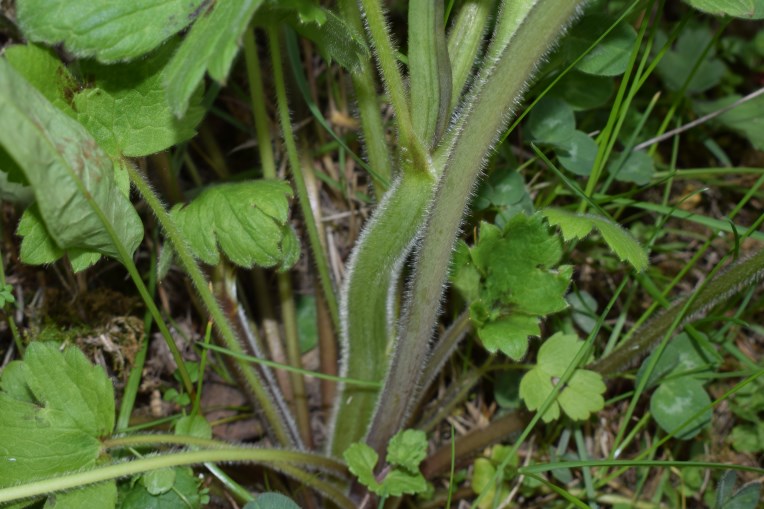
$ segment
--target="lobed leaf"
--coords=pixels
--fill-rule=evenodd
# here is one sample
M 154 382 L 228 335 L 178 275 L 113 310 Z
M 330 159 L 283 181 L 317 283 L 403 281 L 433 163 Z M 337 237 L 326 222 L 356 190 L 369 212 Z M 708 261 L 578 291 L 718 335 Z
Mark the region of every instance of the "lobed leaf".
M 150 51 L 191 23 L 210 0 L 134 0 L 127 2 L 116 2 L 109 0 L 18 0 L 16 4 L 18 21 L 26 37 L 33 41 L 54 45 L 63 43 L 67 50 L 79 57 L 94 57 L 103 62 L 113 62 L 132 59 Z
M 188 205 L 175 205 L 171 213 L 194 254 L 205 263 L 213 265 L 219 263 L 221 250 L 235 265 L 249 268 L 255 265 L 266 267 L 277 266 L 282 269 L 290 268 L 299 258 L 300 251 L 299 242 L 288 221 L 289 203 L 288 198 L 292 196 L 291 188 L 286 182 L 278 181 L 261 180 L 257 181 L 223 184 L 207 188 Z
M 58 344 L 33 342 L 28 348 L 23 361 L 14 361 L 5 368 L 0 379 L 0 427 L 3 431 L 3 439 L 0 443 L 0 487 L 10 486 L 22 482 L 94 465 L 101 452 L 100 437 L 111 433 L 114 425 L 114 396 L 112 384 L 100 367 L 92 365 L 77 348 L 69 348 L 61 352 Z
M 528 409 L 532 411 L 541 407 L 582 347 L 585 343 L 573 335 L 557 333 L 544 342 L 538 352 L 537 365 L 524 375 L 520 383 L 520 396 L 525 402 Z M 606 389 L 601 375 L 593 371 L 582 369 L 576 369 L 565 386 L 559 393 L 556 401 L 552 403 L 542 417 L 545 422 L 550 422 L 559 418 L 560 409 L 573 420 L 584 420 L 604 407 L 603 395 Z
M 247 503 L 243 509 L 301 509 L 294 501 L 282 494 L 273 492 L 266 492 L 257 496 L 255 500 Z
M 424 460 L 427 455 L 427 443 L 426 434 L 420 430 L 407 429 L 397 434 L 393 437 L 388 445 L 386 461 L 393 466 L 399 466 L 411 472 L 418 472 L 420 463 Z
M 621 261 L 627 261 L 638 271 L 642 271 L 647 267 L 648 261 L 647 254 L 638 242 L 632 237 L 630 233 L 614 222 L 605 217 L 592 214 L 582 214 L 572 213 L 562 209 L 548 208 L 542 212 L 551 225 L 555 225 L 559 227 L 565 240 L 582 239 L 588 235 L 595 228 L 600 232 L 603 238 L 613 252 L 618 256 Z

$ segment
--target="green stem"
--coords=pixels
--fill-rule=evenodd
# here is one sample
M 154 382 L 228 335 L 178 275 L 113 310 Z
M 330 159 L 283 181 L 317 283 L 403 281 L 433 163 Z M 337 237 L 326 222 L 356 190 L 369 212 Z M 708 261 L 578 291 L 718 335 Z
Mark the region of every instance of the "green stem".
M 128 427 L 130 418 L 138 392 L 140 381 L 143 375 L 144 366 L 148 351 L 149 340 L 151 327 L 153 322 L 151 312 L 146 312 L 144 318 L 144 332 L 141 345 L 136 357 L 128 378 L 123 394 L 115 430 L 122 431 Z M 156 255 L 152 250 L 149 278 L 149 294 L 154 296 L 156 288 L 156 265 L 157 259 Z
M 263 464 L 291 475 L 295 471 L 306 474 L 293 466 L 314 465 L 323 468 L 330 464 L 326 461 L 317 461 L 318 456 L 300 452 L 266 449 L 230 447 L 225 448 L 189 451 L 158 455 L 135 460 L 62 475 L 7 488 L 0 489 L 0 503 L 4 503 L 44 495 L 49 493 L 79 488 L 88 485 L 130 476 L 157 469 L 199 464 L 210 462 L 241 462 Z M 354 506 L 336 487 L 314 475 L 301 475 L 299 480 L 325 494 L 342 507 L 353 508 Z
M 249 81 L 259 149 L 264 177 L 272 179 L 277 178 L 267 119 L 264 108 L 265 104 L 262 77 L 253 31 L 249 30 L 245 37 L 245 54 L 249 76 Z M 302 368 L 301 362 L 297 329 L 295 305 L 292 290 L 291 278 L 288 272 L 279 272 L 277 276 L 279 292 L 288 358 L 291 365 L 297 368 Z M 309 447 L 312 441 L 304 379 L 299 373 L 291 372 L 291 386 L 297 426 L 304 441 Z
M 679 326 L 703 315 L 718 303 L 728 299 L 741 290 L 748 288 L 764 279 L 764 248 L 753 255 L 735 263 L 702 286 L 700 290 L 689 295 L 675 302 L 665 311 L 633 333 L 629 340 L 622 344 L 609 355 L 592 364 L 588 368 L 606 375 L 622 371 L 635 363 L 645 354 L 650 352 L 653 346 L 665 335 L 676 320 L 679 313 L 687 307 L 683 317 L 679 322 Z M 693 301 L 687 306 L 689 300 Z
M 420 139 L 429 147 L 435 145 L 444 132 L 448 120 L 452 82 L 451 69 L 445 35 L 444 22 L 444 7 L 443 0 L 410 2 L 408 9 L 408 59 L 410 98 L 410 108 L 414 133 Z
M 408 98 L 383 12 L 380 0 L 360 0 L 365 15 L 367 29 L 374 48 L 384 84 L 393 109 L 397 126 L 402 156 L 411 161 L 411 165 L 407 167 L 416 171 L 426 171 L 429 167 L 427 154 L 421 140 L 417 138 L 408 104 Z
M 166 235 L 172 244 L 179 261 L 186 271 L 210 315 L 223 340 L 225 347 L 234 352 L 243 353 L 242 348 L 229 322 L 211 291 L 207 281 L 192 254 L 180 231 L 152 189 L 135 168 L 128 168 L 130 179 L 155 215 Z M 246 363 L 238 361 L 239 371 L 245 383 L 263 414 L 277 442 L 283 445 L 294 445 L 300 443 L 298 434 L 289 426 L 284 413 L 284 403 L 280 398 L 277 402 L 282 409 L 280 413 L 254 369 Z
M 345 287 L 342 293 L 342 322 L 341 337 L 343 349 L 341 376 L 378 383 L 382 381 L 387 369 L 388 350 L 393 332 L 393 293 L 397 288 L 401 268 L 419 232 L 434 189 L 434 183 L 429 173 L 404 172 L 384 197 L 367 225 L 349 260 Z M 340 456 L 350 444 L 364 438 L 377 400 L 378 390 L 346 385 L 340 387 L 332 420 L 332 437 L 330 448 L 333 455 Z
M 501 32 L 497 36 L 503 47 L 493 43 L 489 49 L 489 65 L 481 70 L 462 114 L 444 138 L 445 146 L 439 148 L 435 155 L 436 165 L 445 160 L 444 171 L 427 222 L 415 267 L 413 282 L 405 302 L 398 343 L 370 431 L 370 445 L 380 452 L 392 435 L 401 428 L 417 399 L 419 379 L 429 353 L 429 343 L 439 310 L 440 301 L 447 278 L 453 244 L 474 185 L 493 144 L 501 132 L 540 60 L 574 17 L 579 2 L 567 0 L 539 0 L 527 8 L 512 2 L 505 4 L 498 25 Z
M 289 114 L 278 29 L 270 26 L 267 31 L 272 60 L 274 84 L 276 92 L 279 117 L 288 159 L 299 204 L 304 218 L 312 253 L 318 270 L 322 289 L 335 326 L 339 326 L 339 315 L 336 294 L 330 274 L 328 262 L 320 238 L 312 208 L 296 145 Z
M 386 138 L 384 125 L 380 109 L 374 76 L 375 71 L 370 60 L 361 58 L 360 68 L 357 72 L 350 74 L 357 102 L 358 111 L 364 138 L 364 143 L 369 164 L 382 179 L 374 178 L 375 193 L 378 199 L 384 194 L 392 178 L 392 166 Z M 349 26 L 360 34 L 363 34 L 363 29 L 360 11 L 356 0 L 339 0 L 338 4 L 342 16 Z

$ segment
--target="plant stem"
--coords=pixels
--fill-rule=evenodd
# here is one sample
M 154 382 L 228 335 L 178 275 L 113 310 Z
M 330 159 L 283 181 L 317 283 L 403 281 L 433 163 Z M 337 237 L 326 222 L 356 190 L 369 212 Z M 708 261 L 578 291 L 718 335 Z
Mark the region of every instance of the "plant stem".
M 264 96 L 262 78 L 253 31 L 248 29 L 245 42 L 245 50 L 252 102 L 252 106 L 258 140 L 258 145 L 264 177 L 270 179 L 277 178 L 267 119 L 264 108 Z M 278 287 L 288 358 L 291 365 L 297 368 L 302 368 L 299 350 L 299 341 L 297 330 L 295 305 L 292 290 L 292 282 L 288 272 L 279 272 L 277 275 Z M 310 447 L 312 443 L 311 432 L 304 379 L 301 374 L 292 371 L 290 387 L 297 425 L 304 442 Z
M 491 65 L 482 69 L 476 80 L 462 114 L 444 138 L 445 145 L 436 151 L 435 164 L 445 161 L 444 171 L 427 222 L 416 262 L 413 282 L 405 302 L 397 346 L 369 435 L 372 448 L 381 451 L 390 438 L 404 423 L 419 392 L 419 377 L 428 356 L 428 347 L 447 277 L 453 244 L 474 185 L 492 145 L 499 135 L 540 60 L 576 13 L 578 2 L 567 0 L 539 0 L 525 10 L 517 4 L 506 4 L 501 12 L 507 17 L 496 22 L 506 32 L 508 26 L 516 27 L 510 36 L 502 32 L 503 47 L 490 46 L 488 60 Z
M 135 168 L 129 167 L 128 171 L 130 179 L 155 215 L 171 243 L 180 262 L 186 271 L 209 313 L 217 329 L 220 333 L 224 344 L 229 350 L 243 354 L 242 347 L 222 309 L 209 288 L 208 282 L 190 251 L 179 229 L 149 185 Z M 299 445 L 300 441 L 297 433 L 289 424 L 285 411 L 285 405 L 280 395 L 275 395 L 275 387 L 271 388 L 277 400 L 276 405 L 264 387 L 259 376 L 251 366 L 244 362 L 238 360 L 239 371 L 265 418 L 277 442 L 283 445 Z
M 392 166 L 377 94 L 375 79 L 375 73 L 370 60 L 362 59 L 360 64 L 361 68 L 351 76 L 364 138 L 364 143 L 369 163 L 376 173 L 386 180 L 384 181 L 374 177 L 375 194 L 379 200 L 386 190 L 392 178 Z M 344 19 L 352 29 L 357 31 L 359 35 L 363 34 L 363 28 L 361 20 L 361 14 L 356 0 L 339 0 L 338 5 Z
M 321 243 L 316 222 L 310 203 L 309 195 L 302 170 L 289 115 L 280 44 L 277 28 L 271 27 L 267 31 L 272 58 L 273 74 L 280 122 L 290 168 L 293 176 L 293 181 L 308 234 L 312 254 L 319 273 L 322 289 L 326 298 L 332 319 L 337 327 L 339 324 L 339 315 L 336 294 L 330 274 L 327 258 Z
M 66 474 L 17 486 L 0 489 L 0 503 L 10 502 L 22 499 L 35 497 L 49 493 L 77 488 L 87 485 L 134 475 L 157 469 L 199 464 L 207 462 L 241 462 L 261 464 L 279 470 L 291 475 L 296 471 L 303 474 L 299 480 L 325 494 L 342 507 L 353 508 L 354 506 L 336 487 L 314 475 L 307 475 L 302 469 L 288 468 L 292 465 L 302 466 L 310 465 L 325 469 L 331 465 L 331 460 L 307 453 L 280 450 L 233 447 L 188 451 L 158 455 L 121 463 L 98 467 L 89 470 Z M 343 471 L 335 470 L 338 474 Z
M 622 344 L 609 355 L 592 364 L 588 368 L 606 375 L 617 373 L 631 366 L 643 356 L 650 352 L 652 348 L 667 332 L 685 306 L 692 300 L 678 326 L 702 316 L 718 303 L 728 299 L 741 290 L 759 282 L 764 278 L 764 248 L 753 255 L 735 263 L 702 286 L 699 291 L 686 296 L 675 302 L 665 311 L 633 333 L 628 341 Z
M 374 48 L 384 84 L 394 111 L 396 123 L 398 128 L 398 137 L 401 147 L 401 154 L 403 158 L 411 161 L 411 165 L 404 166 L 415 171 L 424 171 L 429 170 L 428 157 L 421 140 L 417 137 L 408 104 L 408 98 L 387 27 L 380 0 L 360 0 L 366 19 L 366 25 Z

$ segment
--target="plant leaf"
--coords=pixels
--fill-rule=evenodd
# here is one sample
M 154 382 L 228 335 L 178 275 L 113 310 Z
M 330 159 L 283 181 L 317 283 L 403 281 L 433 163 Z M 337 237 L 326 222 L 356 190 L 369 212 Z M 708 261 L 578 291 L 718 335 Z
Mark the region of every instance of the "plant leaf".
M 612 251 L 618 256 L 620 260 L 628 262 L 639 272 L 643 271 L 648 265 L 648 258 L 646 253 L 639 243 L 633 238 L 629 232 L 616 223 L 602 216 L 591 214 L 582 214 L 572 213 L 562 209 L 548 208 L 541 211 L 551 224 L 559 227 L 565 240 L 569 241 L 576 238 L 583 239 L 595 228 L 600 232 L 603 238 Z
M 278 266 L 284 270 L 295 262 L 299 254 L 299 243 L 288 221 L 289 199 L 293 195 L 290 186 L 285 182 L 279 181 L 260 180 L 218 185 L 206 189 L 188 205 L 177 205 L 170 211 L 194 254 L 205 263 L 213 265 L 219 262 L 221 250 L 234 264 L 247 268 L 257 265 L 264 267 Z
M 205 73 L 209 72 L 211 78 L 221 83 L 226 79 L 234 58 L 238 52 L 238 41 L 248 25 L 251 18 L 263 0 L 227 0 L 214 2 L 193 26 L 178 50 L 165 69 L 164 74 L 167 98 L 173 112 L 176 116 L 181 117 L 185 115 L 190 99 L 197 89 Z
M 398 466 L 410 472 L 418 473 L 420 464 L 427 455 L 427 440 L 425 432 L 418 430 L 408 429 L 400 432 L 393 436 L 388 445 L 386 461 L 393 466 Z
M 704 12 L 718 16 L 722 16 L 726 15 L 746 19 L 760 19 L 764 18 L 764 1 L 760 0 L 685 0 L 685 2 L 695 8 Z
M 162 151 L 195 135 L 195 127 L 202 119 L 205 110 L 201 107 L 202 87 L 198 87 L 189 100 L 188 110 L 182 118 L 177 118 L 172 112 L 164 90 L 162 72 L 178 45 L 166 44 L 148 58 L 117 66 L 108 66 L 90 62 L 82 62 L 82 72 L 94 86 L 77 93 L 74 98 L 79 120 L 94 136 L 102 148 L 115 158 L 123 156 L 137 157 Z
M 759 96 L 744 103 L 718 116 L 715 121 L 747 138 L 757 150 L 764 150 L 764 96 Z M 733 95 L 711 102 L 697 102 L 693 103 L 695 109 L 702 114 L 714 112 L 731 104 L 738 100 L 741 96 Z
M 546 97 L 539 102 L 531 111 L 527 125 L 527 129 L 532 139 L 540 143 L 555 144 L 562 143 L 569 139 L 575 129 L 576 125 L 575 117 L 573 109 L 563 100 L 555 97 Z
M 691 377 L 680 377 L 663 382 L 655 391 L 651 397 L 650 404 L 650 410 L 656 422 L 665 432 L 671 432 L 677 429 L 691 416 L 705 408 L 702 414 L 694 418 L 691 422 L 675 435 L 679 440 L 686 440 L 695 436 L 711 421 L 712 413 L 710 407 L 711 401 L 701 382 Z
M 686 27 L 679 36 L 673 48 L 667 51 L 657 66 L 657 72 L 668 89 L 675 91 L 681 90 L 692 72 L 695 72 L 686 89 L 690 93 L 698 93 L 706 91 L 719 84 L 727 72 L 727 68 L 723 61 L 715 57 L 715 51 L 713 46 L 704 57 L 703 53 L 712 35 L 707 26 L 700 25 Z M 660 48 L 666 39 L 665 35 L 659 33 L 656 39 L 655 47 Z M 700 66 L 696 69 L 696 64 L 700 58 L 704 58 Z
M 86 507 L 89 509 L 112 509 L 116 507 L 117 501 L 117 484 L 113 480 L 61 493 L 57 493 L 49 496 L 43 509 L 80 509 Z
M 282 494 L 273 492 L 267 492 L 257 496 L 255 500 L 247 503 L 243 509 L 301 509 L 293 500 Z
M 35 194 L 40 213 L 48 232 L 59 249 L 66 250 L 76 249 L 93 251 L 119 259 L 119 252 L 87 197 L 99 207 L 130 255 L 135 251 L 142 238 L 143 228 L 140 219 L 129 201 L 117 188 L 111 161 L 82 126 L 56 108 L 25 80 L 4 59 L 0 61 L 0 108 L 6 127 L 0 131 L 0 143 L 17 164 Z
M 15 45 L 6 48 L 5 57 L 14 69 L 46 98 L 58 108 L 74 118 L 76 113 L 71 106 L 69 98 L 77 86 L 76 80 L 51 49 L 33 44 Z
M 567 139 L 556 144 L 558 160 L 563 167 L 574 174 L 581 176 L 589 176 L 593 168 L 598 150 L 598 146 L 594 139 L 582 131 L 574 130 Z
M 544 342 L 539 350 L 536 366 L 523 376 L 520 385 L 520 396 L 526 403 L 527 408 L 532 411 L 540 408 L 581 348 L 585 343 L 573 335 L 557 333 Z M 573 420 L 584 420 L 604 407 L 603 395 L 606 389 L 601 375 L 593 371 L 582 369 L 576 369 L 564 388 L 560 392 L 556 401 L 550 406 L 542 417 L 545 422 L 550 422 L 558 418 L 560 409 Z
M 375 493 L 379 494 L 382 485 L 376 480 L 374 473 L 374 469 L 378 461 L 378 455 L 372 448 L 363 443 L 353 443 L 343 454 L 349 470 L 357 477 L 360 483 L 368 488 Z
M 33 342 L 28 348 L 23 361 L 13 361 L 4 371 L 0 380 L 0 427 L 3 431 L 3 440 L 0 446 L 0 487 L 10 486 L 22 482 L 94 465 L 101 452 L 100 437 L 112 432 L 114 424 L 114 396 L 112 384 L 100 367 L 92 365 L 77 348 L 69 348 L 61 352 L 58 344 Z
M 518 313 L 507 315 L 489 322 L 477 329 L 478 335 L 483 345 L 489 352 L 494 353 L 498 350 L 515 360 L 520 360 L 525 356 L 528 346 L 528 338 L 532 336 L 540 336 L 539 318 L 535 316 Z
M 17 19 L 26 37 L 31 40 L 53 45 L 63 43 L 67 50 L 80 57 L 94 57 L 103 62 L 111 62 L 133 59 L 157 47 L 164 41 L 190 24 L 209 0 L 135 0 L 127 2 L 115 2 L 108 0 L 75 1 L 67 0 L 17 0 Z
M 576 66 L 576 70 L 589 74 L 600 76 L 616 76 L 621 74 L 626 70 L 636 38 L 636 31 L 627 22 L 622 22 L 613 29 L 595 48 L 581 59 Z M 562 40 L 560 45 L 566 58 L 571 61 L 579 57 L 603 32 L 611 24 L 611 20 L 606 15 L 592 14 L 586 16 L 572 28 L 568 36 Z
M 201 486 L 201 480 L 195 476 L 191 468 L 174 468 L 149 472 L 143 475 L 139 481 L 131 485 L 121 494 L 122 502 L 119 509 L 200 509 L 206 506 L 207 499 L 206 492 Z

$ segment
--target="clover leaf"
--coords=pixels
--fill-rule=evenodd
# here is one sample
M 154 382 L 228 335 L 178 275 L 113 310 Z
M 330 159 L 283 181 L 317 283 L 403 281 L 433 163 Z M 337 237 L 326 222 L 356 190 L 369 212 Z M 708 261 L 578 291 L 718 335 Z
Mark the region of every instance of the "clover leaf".
M 556 333 L 540 346 L 536 366 L 523 376 L 520 385 L 520 396 L 525 402 L 529 410 L 533 411 L 541 407 L 546 399 L 552 392 L 584 343 L 574 335 Z M 590 414 L 600 410 L 605 406 L 603 397 L 606 387 L 600 374 L 590 370 L 576 369 L 571 377 L 560 392 L 557 398 L 542 416 L 543 422 L 550 422 L 560 417 L 560 408 L 570 418 L 576 420 L 586 420 Z

